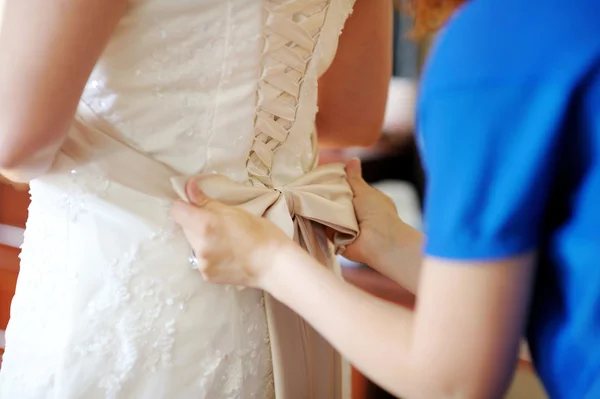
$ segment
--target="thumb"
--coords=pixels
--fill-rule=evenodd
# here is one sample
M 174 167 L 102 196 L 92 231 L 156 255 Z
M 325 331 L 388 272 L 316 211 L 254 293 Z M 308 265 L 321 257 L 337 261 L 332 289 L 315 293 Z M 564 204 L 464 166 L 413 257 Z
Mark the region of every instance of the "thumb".
M 188 198 L 191 203 L 199 207 L 204 207 L 213 201 L 213 200 L 206 195 L 198 186 L 198 183 L 196 179 L 192 178 L 193 179 L 188 180 L 186 184 L 186 193 Z
M 362 168 L 360 159 L 356 158 L 352 158 L 346 165 L 346 169 L 347 179 L 351 186 L 353 186 L 365 183 L 362 177 Z
M 346 165 L 346 172 L 349 178 L 362 178 L 362 168 L 360 159 L 356 158 L 351 158 Z

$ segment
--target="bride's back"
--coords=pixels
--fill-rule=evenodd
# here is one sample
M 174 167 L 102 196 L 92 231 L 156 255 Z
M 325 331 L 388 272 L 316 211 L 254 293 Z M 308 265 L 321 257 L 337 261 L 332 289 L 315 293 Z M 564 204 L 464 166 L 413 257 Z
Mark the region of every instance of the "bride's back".
M 336 1 L 320 0 L 137 0 L 120 24 L 86 85 L 82 100 L 97 117 L 109 122 L 124 139 L 143 152 L 183 173 L 214 172 L 223 173 L 240 182 L 248 178 L 248 157 L 259 175 L 267 175 L 262 152 L 276 152 L 271 169 L 276 184 L 284 184 L 313 167 L 313 140 L 317 79 L 332 60 L 337 43 L 337 37 L 351 6 L 349 0 Z M 260 157 L 250 156 L 255 138 L 266 144 L 259 149 Z
M 231 175 L 242 180 L 246 175 L 245 159 L 251 147 L 257 82 L 260 71 L 263 27 L 262 23 L 263 1 L 185 0 L 142 0 L 134 3 L 130 11 L 123 19 L 88 81 L 82 99 L 98 117 L 108 121 L 123 138 L 147 154 L 187 174 L 203 171 L 223 171 L 224 165 Z
M 18 284 L 7 331 L 8 344 L 0 377 L 0 396 L 15 398 L 248 398 L 272 397 L 273 365 L 262 292 L 206 284 L 188 264 L 189 244 L 169 217 L 169 208 L 177 196 L 169 178 L 216 172 L 241 183 L 231 191 L 239 194 L 252 185 L 274 192 L 314 168 L 314 128 L 317 105 L 317 80 L 334 58 L 339 34 L 352 7 L 353 0 L 133 0 L 89 78 L 68 136 L 50 172 L 31 182 L 31 202 Z M 296 319 L 290 326 L 300 332 L 285 349 L 298 359 L 280 380 L 291 397 L 339 397 L 339 360 L 330 347 L 311 336 L 306 326 Z M 279 206 L 281 223 L 293 224 L 286 206 Z M 300 351 L 315 345 L 320 345 L 317 357 Z M 319 175 L 325 187 L 331 173 Z M 345 209 L 355 222 L 349 199 Z

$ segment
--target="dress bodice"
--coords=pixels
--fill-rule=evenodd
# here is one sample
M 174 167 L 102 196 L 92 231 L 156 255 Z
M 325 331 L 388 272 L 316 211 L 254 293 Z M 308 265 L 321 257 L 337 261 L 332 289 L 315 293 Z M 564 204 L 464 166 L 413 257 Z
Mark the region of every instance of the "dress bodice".
M 190 243 L 168 215 L 174 199 L 185 198 L 184 181 L 192 175 L 200 175 L 203 190 L 219 200 L 245 206 L 276 223 L 331 269 L 337 270 L 332 242 L 327 241 L 323 226 L 338 227 L 341 242 L 358 235 L 351 197 L 342 166 L 313 169 L 318 78 L 333 60 L 340 32 L 352 6 L 352 0 L 131 0 L 131 5 L 91 74 L 75 119 L 51 171 L 31 182 L 31 203 L 21 258 L 21 268 L 7 333 L 7 348 L 0 377 L 0 397 L 118 399 L 123 398 L 242 399 L 301 398 L 341 398 L 341 362 L 338 353 L 294 313 L 257 290 L 211 285 L 189 266 Z
M 122 138 L 145 153 L 184 174 L 213 172 L 225 174 L 237 181 L 246 181 L 250 175 L 255 183 L 267 185 L 284 184 L 308 171 L 314 165 L 314 122 L 317 109 L 317 79 L 327 68 L 335 53 L 339 34 L 354 0 L 136 0 L 118 28 L 86 85 L 82 100 L 97 116 L 112 125 Z

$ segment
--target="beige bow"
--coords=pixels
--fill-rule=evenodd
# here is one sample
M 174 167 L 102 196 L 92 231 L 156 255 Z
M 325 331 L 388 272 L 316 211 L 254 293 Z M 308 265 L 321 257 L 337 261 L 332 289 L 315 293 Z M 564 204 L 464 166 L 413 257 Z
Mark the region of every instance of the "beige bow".
M 209 197 L 228 205 L 240 207 L 250 213 L 267 218 L 283 230 L 288 236 L 293 237 L 309 250 L 317 245 L 312 239 L 311 231 L 314 224 L 333 229 L 333 242 L 338 254 L 358 236 L 358 227 L 352 205 L 352 193 L 346 181 L 343 165 L 336 164 L 318 167 L 289 184 L 275 188 L 256 187 L 235 182 L 225 176 L 216 174 L 206 174 L 195 177 L 201 190 Z M 171 181 L 174 189 L 183 200 L 188 201 L 185 189 L 186 177 L 173 177 Z

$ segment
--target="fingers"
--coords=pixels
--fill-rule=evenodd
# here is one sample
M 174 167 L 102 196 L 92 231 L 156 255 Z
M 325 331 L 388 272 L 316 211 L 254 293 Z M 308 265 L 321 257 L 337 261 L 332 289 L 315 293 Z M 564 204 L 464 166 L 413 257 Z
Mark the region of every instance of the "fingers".
M 187 181 L 186 186 L 186 193 L 190 202 L 195 205 L 199 207 L 205 207 L 209 205 L 213 200 L 207 196 L 198 186 L 198 183 L 196 179 L 192 178 Z
M 347 180 L 353 191 L 356 196 L 357 190 L 365 188 L 368 184 L 364 180 L 362 177 L 362 171 L 361 162 L 358 158 L 354 158 L 347 163 L 346 168 Z
M 202 231 L 205 231 L 215 217 L 212 212 L 196 206 L 188 204 L 182 201 L 176 201 L 171 209 L 171 216 L 175 221 L 177 223 L 184 228 Z
M 362 176 L 362 170 L 361 161 L 356 158 L 351 159 L 346 165 L 346 172 L 348 181 L 352 184 L 364 183 Z
M 360 159 L 356 158 L 352 158 L 346 165 L 346 172 L 349 178 L 362 178 L 362 167 Z

